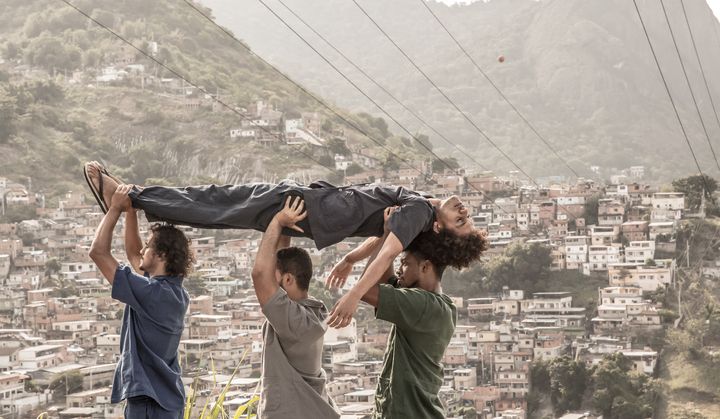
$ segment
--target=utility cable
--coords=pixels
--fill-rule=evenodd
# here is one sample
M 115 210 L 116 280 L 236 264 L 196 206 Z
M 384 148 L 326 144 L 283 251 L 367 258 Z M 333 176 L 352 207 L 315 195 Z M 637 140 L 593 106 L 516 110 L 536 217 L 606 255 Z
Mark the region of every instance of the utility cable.
M 147 52 L 138 47 L 128 40 L 104 24 L 91 16 L 67 0 L 60 0 L 97 25 L 141 54 L 188 84 L 209 96 L 215 101 L 227 109 L 233 112 L 245 120 L 269 134 L 275 136 L 282 141 L 282 136 L 277 134 L 258 124 L 251 119 L 244 115 L 232 106 L 224 102 L 202 87 L 194 83 L 177 71 L 163 63 Z M 295 149 L 301 154 L 331 172 L 336 172 L 299 148 Z
M 484 77 L 503 99 L 532 131 L 552 152 L 577 178 L 581 177 L 558 152 L 554 148 L 538 131 L 534 126 L 519 110 L 507 97 L 496 84 L 469 53 L 430 7 L 426 0 L 417 0 L 423 5 L 452 40 L 473 65 Z

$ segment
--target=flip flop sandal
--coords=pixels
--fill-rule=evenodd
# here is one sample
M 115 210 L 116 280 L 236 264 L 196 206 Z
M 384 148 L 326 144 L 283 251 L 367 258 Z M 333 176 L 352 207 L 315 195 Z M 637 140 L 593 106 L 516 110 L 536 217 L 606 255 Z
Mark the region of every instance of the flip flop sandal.
M 109 173 L 103 163 L 100 163 L 101 171 L 101 173 L 114 180 L 117 184 L 121 185 L 126 183 L 121 179 L 116 176 Z
M 87 169 L 88 165 L 86 164 L 83 169 L 84 176 L 89 187 L 96 201 L 105 215 L 108 211 L 108 205 L 104 202 L 103 193 L 103 182 L 102 177 L 103 175 L 102 170 L 99 174 L 99 189 L 94 185 L 90 177 Z

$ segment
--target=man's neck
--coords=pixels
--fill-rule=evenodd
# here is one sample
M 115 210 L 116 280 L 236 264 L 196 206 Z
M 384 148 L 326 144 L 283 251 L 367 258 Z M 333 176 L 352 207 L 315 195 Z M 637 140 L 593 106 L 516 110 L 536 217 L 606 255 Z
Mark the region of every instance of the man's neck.
M 148 271 L 148 274 L 151 276 L 149 277 L 164 276 L 169 276 L 164 268 L 161 269 L 157 269 L 152 271 Z
M 289 292 L 286 290 L 287 293 L 289 298 L 294 301 L 298 301 L 302 300 L 307 299 L 309 295 L 307 291 L 298 291 L 294 290 Z
M 418 285 L 419 289 L 420 288 L 427 291 L 438 294 L 442 294 L 442 290 L 440 281 L 436 279 L 429 279 L 424 281 L 422 279 Z

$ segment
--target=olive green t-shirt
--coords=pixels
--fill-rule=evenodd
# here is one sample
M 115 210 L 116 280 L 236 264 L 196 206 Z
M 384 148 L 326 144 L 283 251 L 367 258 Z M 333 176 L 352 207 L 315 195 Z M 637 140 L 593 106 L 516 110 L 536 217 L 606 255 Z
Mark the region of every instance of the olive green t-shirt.
M 376 317 L 393 323 L 384 358 L 383 369 L 376 389 L 374 418 L 445 418 L 444 410 L 438 394 L 443 382 L 443 368 L 440 362 L 453 334 L 457 318 L 457 309 L 448 296 L 416 288 L 395 288 L 384 283 L 380 288 Z

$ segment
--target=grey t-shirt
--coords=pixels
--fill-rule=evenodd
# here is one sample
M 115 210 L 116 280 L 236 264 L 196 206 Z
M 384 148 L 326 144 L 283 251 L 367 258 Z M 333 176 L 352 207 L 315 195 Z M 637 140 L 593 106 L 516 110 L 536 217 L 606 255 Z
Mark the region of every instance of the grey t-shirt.
M 421 233 L 430 230 L 435 219 L 435 212 L 428 199 L 413 191 L 408 190 L 403 187 L 371 185 L 367 186 L 333 187 L 326 186 L 302 191 L 308 212 L 308 217 L 316 246 L 320 249 L 339 242 L 348 237 L 359 237 L 382 236 L 384 220 L 383 213 L 386 208 L 393 206 L 400 206 L 389 218 L 389 230 L 394 233 L 405 248 Z
M 323 303 L 313 298 L 296 301 L 291 300 L 283 289 L 279 288 L 262 308 L 267 320 L 263 327 L 262 391 L 258 416 L 262 419 L 285 418 L 299 418 L 316 419 L 341 417 L 333 402 L 326 392 L 326 376 L 322 366 L 323 337 L 328 326 L 323 322 L 327 315 L 327 310 Z

